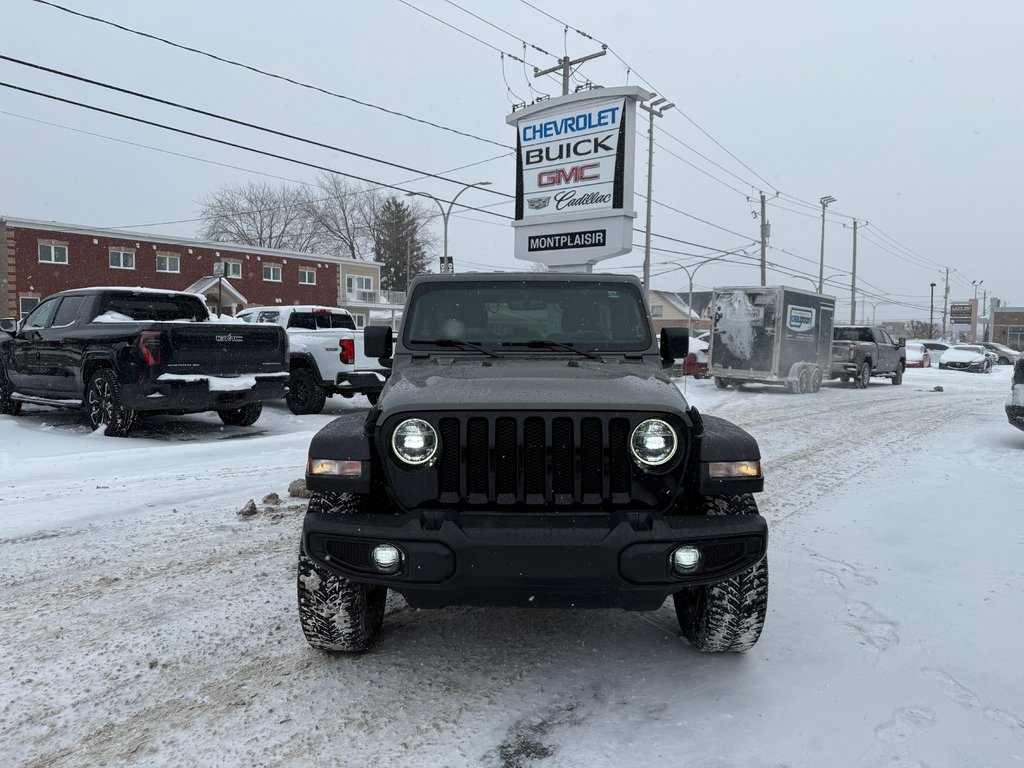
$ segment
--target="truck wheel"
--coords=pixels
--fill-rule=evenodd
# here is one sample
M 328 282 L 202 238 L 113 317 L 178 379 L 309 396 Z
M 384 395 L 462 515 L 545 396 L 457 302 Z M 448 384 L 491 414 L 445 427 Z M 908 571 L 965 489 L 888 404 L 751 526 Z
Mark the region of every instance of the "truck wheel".
M 311 369 L 306 367 L 299 367 L 291 370 L 288 384 L 289 390 L 286 396 L 286 402 L 291 412 L 296 415 L 317 414 L 321 412 L 325 404 L 326 394 L 323 388 L 314 375 Z
M 730 381 L 727 379 L 719 377 L 714 377 L 714 382 L 716 387 L 720 389 L 727 389 L 730 385 Z
M 742 652 L 754 647 L 761 633 L 767 612 L 768 586 L 768 565 L 766 557 L 749 569 L 727 580 L 714 584 L 685 589 L 673 595 L 676 613 L 682 633 L 699 652 Z M 705 515 L 740 515 L 757 513 L 757 505 L 750 493 L 735 496 L 703 497 L 702 510 Z
M 232 409 L 218 410 L 217 412 L 223 423 L 232 426 L 250 426 L 258 420 L 262 412 L 262 402 L 255 402 L 238 408 Z
M 898 385 L 902 384 L 903 377 L 904 373 L 904 365 L 902 362 L 898 364 L 897 369 L 895 373 L 892 378 L 892 385 Z
M 0 415 L 18 415 L 22 407 L 22 403 L 12 399 L 13 387 L 3 368 L 0 368 Z
M 862 363 L 854 382 L 856 388 L 866 389 L 870 380 L 871 372 L 871 366 L 870 362 L 866 361 Z
M 297 577 L 298 604 L 301 627 L 309 645 L 318 650 L 351 653 L 365 652 L 375 644 L 380 634 L 388 591 L 386 587 L 357 582 L 335 575 L 321 567 L 305 555 L 300 546 Z M 364 497 L 341 493 L 316 492 L 311 495 L 308 512 L 327 514 L 351 514 L 361 511 L 365 504 Z
M 820 367 L 815 366 L 812 371 L 811 376 L 810 391 L 817 394 L 820 390 L 823 376 Z
M 90 425 L 94 431 L 105 425 L 104 435 L 114 437 L 126 437 L 138 420 L 138 412 L 125 407 L 122 402 L 119 384 L 113 372 L 106 368 L 101 368 L 91 375 L 87 389 L 86 402 Z

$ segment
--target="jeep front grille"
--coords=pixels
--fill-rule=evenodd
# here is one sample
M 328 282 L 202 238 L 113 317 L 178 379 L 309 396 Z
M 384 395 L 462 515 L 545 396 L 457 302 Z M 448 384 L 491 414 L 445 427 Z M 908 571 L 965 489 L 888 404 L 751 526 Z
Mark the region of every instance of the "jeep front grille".
M 647 416 L 639 414 L 574 414 L 544 413 L 505 415 L 477 413 L 440 416 L 430 420 L 438 430 L 441 446 L 439 458 L 434 468 L 437 473 L 438 500 L 440 504 L 554 506 L 596 507 L 606 504 L 626 504 L 631 502 L 634 465 L 628 454 L 628 440 L 633 426 Z

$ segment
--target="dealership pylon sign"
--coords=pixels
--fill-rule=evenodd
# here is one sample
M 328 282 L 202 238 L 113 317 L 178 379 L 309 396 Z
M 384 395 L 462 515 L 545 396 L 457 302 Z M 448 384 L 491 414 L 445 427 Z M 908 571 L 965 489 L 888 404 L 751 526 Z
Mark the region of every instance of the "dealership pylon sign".
M 652 98 L 652 94 L 634 85 L 593 90 L 546 100 L 508 115 L 505 120 L 517 128 L 517 162 L 515 230 L 515 257 L 541 263 L 556 271 L 590 271 L 595 262 L 630 252 L 632 247 L 634 158 L 636 102 Z

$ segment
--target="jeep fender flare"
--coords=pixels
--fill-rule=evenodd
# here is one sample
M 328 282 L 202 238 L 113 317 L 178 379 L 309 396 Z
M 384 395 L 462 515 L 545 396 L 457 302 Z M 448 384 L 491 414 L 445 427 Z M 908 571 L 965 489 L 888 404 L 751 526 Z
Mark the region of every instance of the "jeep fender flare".
M 761 456 L 756 439 L 740 427 L 720 417 L 701 414 L 704 429 L 697 441 L 696 452 L 697 488 L 700 495 L 730 495 L 759 492 L 763 490 L 763 477 L 751 478 L 711 478 L 709 465 L 714 462 L 760 461 Z
M 305 476 L 307 488 L 312 491 L 322 491 L 348 493 L 364 495 L 370 492 L 376 472 L 369 437 L 366 426 L 367 412 L 354 411 L 338 417 L 315 434 L 310 444 L 308 456 L 311 462 L 307 464 Z M 357 474 L 344 475 L 324 473 L 311 474 L 313 460 L 361 462 L 361 471 Z

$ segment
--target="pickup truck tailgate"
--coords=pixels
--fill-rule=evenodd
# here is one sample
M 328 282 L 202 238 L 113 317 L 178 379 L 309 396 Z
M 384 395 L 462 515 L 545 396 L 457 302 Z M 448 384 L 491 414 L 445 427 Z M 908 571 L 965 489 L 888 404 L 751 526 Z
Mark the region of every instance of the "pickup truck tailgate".
M 283 329 L 274 326 L 230 324 L 187 323 L 174 326 L 167 331 L 166 357 L 163 367 L 169 372 L 179 374 L 200 371 L 213 375 L 233 375 L 287 371 L 286 337 Z

